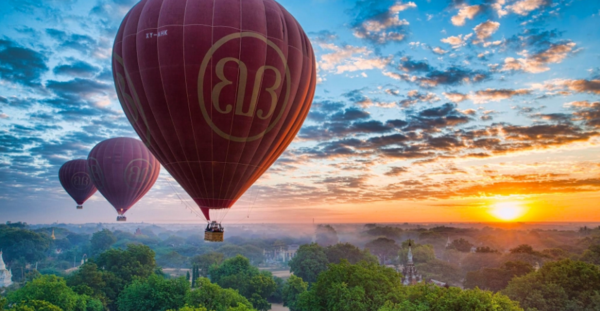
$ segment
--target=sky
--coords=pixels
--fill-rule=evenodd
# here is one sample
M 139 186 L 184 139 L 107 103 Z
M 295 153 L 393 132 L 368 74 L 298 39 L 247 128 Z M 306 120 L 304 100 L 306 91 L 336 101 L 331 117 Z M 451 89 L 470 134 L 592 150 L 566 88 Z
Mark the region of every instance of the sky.
M 316 54 L 318 82 L 313 106 L 298 136 L 282 156 L 229 212 L 225 222 L 238 223 L 300 222 L 305 223 L 386 222 L 483 222 L 504 221 L 503 217 L 525 222 L 561 222 L 600 221 L 600 2 L 580 0 L 429 0 L 407 1 L 369 0 L 280 0 L 281 4 L 298 20 L 310 38 Z M 62 223 L 115 222 L 116 212 L 98 192 L 79 211 L 58 182 L 58 170 L 65 161 L 86 157 L 95 144 L 111 137 L 137 137 L 122 110 L 115 91 L 110 64 L 112 45 L 119 24 L 136 0 L 5 0 L 0 11 L 0 176 L 0 221 L 25 221 L 29 223 Z M 196 206 L 164 169 L 154 187 L 127 214 L 130 222 L 199 223 L 204 221 Z

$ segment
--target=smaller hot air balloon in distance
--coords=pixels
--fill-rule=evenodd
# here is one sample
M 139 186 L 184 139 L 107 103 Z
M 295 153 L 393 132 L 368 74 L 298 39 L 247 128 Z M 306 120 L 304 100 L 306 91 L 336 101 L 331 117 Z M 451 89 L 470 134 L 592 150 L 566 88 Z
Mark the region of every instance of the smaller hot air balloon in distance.
M 131 138 L 122 137 L 105 140 L 94 147 L 87 158 L 88 170 L 95 186 L 106 199 L 111 203 L 118 213 L 117 221 L 126 221 L 125 213 L 149 191 L 159 176 L 160 164 L 141 141 Z
M 309 112 L 316 88 L 317 76 L 315 56 L 310 40 L 296 19 L 281 5 L 274 0 L 141 0 L 131 9 L 122 22 L 114 42 L 112 67 L 118 98 L 127 117 L 136 132 L 164 167 L 196 203 L 206 218 L 205 241 L 223 242 L 224 230 L 221 223 L 228 211 L 253 184 L 269 169 L 295 138 Z
M 92 196 L 97 190 L 91 179 L 87 169 L 87 160 L 83 159 L 68 161 L 60 167 L 59 174 L 59 181 L 65 190 L 73 199 L 77 204 L 77 209 L 83 209 L 84 202 Z

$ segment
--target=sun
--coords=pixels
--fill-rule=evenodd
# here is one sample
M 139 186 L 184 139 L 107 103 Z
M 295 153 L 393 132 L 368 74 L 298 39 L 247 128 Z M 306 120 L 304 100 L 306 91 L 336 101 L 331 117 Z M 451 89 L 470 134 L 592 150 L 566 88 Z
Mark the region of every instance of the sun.
M 494 204 L 491 210 L 491 214 L 495 216 L 495 217 L 504 221 L 512 221 L 516 219 L 522 215 L 524 211 L 523 208 L 519 202 L 500 202 L 495 204 Z

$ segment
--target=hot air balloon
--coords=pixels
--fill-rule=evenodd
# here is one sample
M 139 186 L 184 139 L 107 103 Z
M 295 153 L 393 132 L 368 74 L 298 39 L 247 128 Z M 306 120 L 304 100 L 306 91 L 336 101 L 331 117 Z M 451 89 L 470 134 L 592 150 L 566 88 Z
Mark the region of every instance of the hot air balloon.
M 118 213 L 117 221 L 126 221 L 125 213 L 151 189 L 158 177 L 160 170 L 160 164 L 141 141 L 131 138 L 112 138 L 104 141 L 95 146 L 88 156 L 87 165 L 93 182 L 103 196 L 111 203 Z
M 112 66 L 118 96 L 126 116 L 140 137 L 160 162 L 198 205 L 209 222 L 204 239 L 211 241 L 223 241 L 222 218 L 251 185 L 274 163 L 296 136 L 310 109 L 317 80 L 314 52 L 308 38 L 296 20 L 283 7 L 273 0 L 142 0 L 132 8 L 123 20 L 114 43 Z
M 65 190 L 73 199 L 77 204 L 77 209 L 82 209 L 84 202 L 92 196 L 97 190 L 91 179 L 87 169 L 87 160 L 83 159 L 68 161 L 59 168 L 59 181 Z

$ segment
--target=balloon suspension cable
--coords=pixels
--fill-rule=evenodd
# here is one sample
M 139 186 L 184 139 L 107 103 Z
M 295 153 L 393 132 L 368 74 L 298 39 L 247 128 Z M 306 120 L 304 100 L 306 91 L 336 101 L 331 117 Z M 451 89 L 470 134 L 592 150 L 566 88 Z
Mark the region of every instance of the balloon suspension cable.
M 181 197 L 172 182 L 167 178 L 165 178 L 168 184 L 171 188 L 172 190 L 179 199 L 186 209 L 189 209 L 191 214 L 193 214 L 197 217 L 200 218 L 204 218 L 204 216 L 200 215 L 194 208 L 189 206 L 187 202 Z
M 250 216 L 250 215 L 255 204 L 257 199 L 260 192 L 261 191 L 257 188 L 255 191 L 254 198 L 252 203 L 248 211 L 247 217 L 249 220 Z

